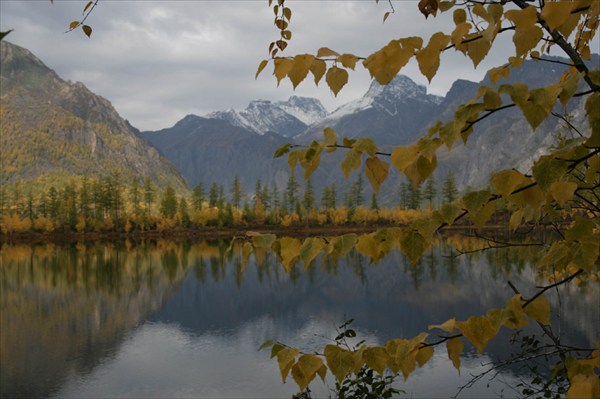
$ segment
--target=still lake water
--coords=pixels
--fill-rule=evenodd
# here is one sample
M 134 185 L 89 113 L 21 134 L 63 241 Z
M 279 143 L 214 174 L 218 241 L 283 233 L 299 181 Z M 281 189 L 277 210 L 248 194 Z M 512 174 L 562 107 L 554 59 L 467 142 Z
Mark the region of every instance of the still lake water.
M 531 293 L 534 284 L 542 284 L 530 266 L 538 255 L 534 249 L 485 251 L 471 256 L 449 257 L 453 250 L 446 244 L 440 245 L 414 267 L 398 252 L 394 252 L 374 266 L 354 251 L 335 265 L 318 262 L 306 272 L 300 262 L 288 274 L 271 254 L 259 268 L 251 257 L 244 272 L 239 257 L 226 252 L 228 242 L 154 242 L 86 243 L 67 245 L 5 245 L 0 248 L 0 391 L 1 397 L 102 398 L 289 398 L 298 390 L 291 377 L 283 385 L 276 362 L 269 358 L 268 351 L 256 351 L 262 342 L 270 338 L 301 347 L 305 351 L 321 349 L 337 334 L 335 328 L 348 318 L 354 318 L 353 328 L 370 344 L 380 344 L 397 337 L 410 338 L 454 316 L 459 320 L 505 304 L 512 294 L 506 283 L 510 280 L 525 293 Z M 413 373 L 406 382 L 398 377 L 398 386 L 409 398 L 449 398 L 475 374 L 507 358 L 512 349 L 507 331 L 491 341 L 482 356 L 467 347 L 460 376 L 449 361 L 443 347 L 437 348 L 431 361 Z M 582 288 L 562 286 L 560 323 L 565 342 L 589 347 L 600 335 L 600 291 L 596 285 Z M 516 371 L 507 369 L 490 382 L 487 378 L 471 389 L 462 391 L 460 397 L 516 396 L 511 388 L 520 380 Z M 310 385 L 315 397 L 327 397 L 334 384 L 316 380 Z M 557 320 L 558 298 L 553 290 L 550 299 Z

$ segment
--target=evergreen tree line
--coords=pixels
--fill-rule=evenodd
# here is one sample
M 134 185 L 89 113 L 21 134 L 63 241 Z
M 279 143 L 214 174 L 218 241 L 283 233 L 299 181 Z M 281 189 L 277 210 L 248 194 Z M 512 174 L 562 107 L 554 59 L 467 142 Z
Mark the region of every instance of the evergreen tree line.
M 178 195 L 170 185 L 161 191 L 147 178 L 142 181 L 134 179 L 127 186 L 116 177 L 106 177 L 99 179 L 82 178 L 78 181 L 73 180 L 62 187 L 51 187 L 36 194 L 30 189 L 23 189 L 20 184 L 13 185 L 10 191 L 3 189 L 0 198 L 0 208 L 3 234 L 17 231 L 68 232 L 162 230 L 180 227 L 216 226 L 225 227 L 258 224 L 281 224 L 285 226 L 302 223 L 313 224 L 337 224 L 369 222 L 394 222 L 394 217 L 380 209 L 376 193 L 372 194 L 368 208 L 365 199 L 365 181 L 360 173 L 342 196 L 335 183 L 324 186 L 319 200 L 310 179 L 305 181 L 302 187 L 295 176 L 290 176 L 282 192 L 276 185 L 268 185 L 257 179 L 253 191 L 245 192 L 237 176 L 227 192 L 223 184 L 214 182 L 207 186 L 201 182 L 194 187 L 189 195 Z M 398 195 L 397 210 L 408 209 L 416 211 L 435 206 L 438 201 L 445 203 L 454 201 L 458 194 L 453 175 L 449 173 L 439 189 L 433 177 L 416 189 L 406 182 L 401 183 Z

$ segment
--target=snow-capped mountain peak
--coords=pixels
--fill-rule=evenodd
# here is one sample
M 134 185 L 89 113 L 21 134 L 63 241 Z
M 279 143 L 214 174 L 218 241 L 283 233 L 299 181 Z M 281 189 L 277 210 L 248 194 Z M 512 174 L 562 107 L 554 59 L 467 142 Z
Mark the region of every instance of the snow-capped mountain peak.
M 206 117 L 225 120 L 236 126 L 243 127 L 262 135 L 268 132 L 275 132 L 284 136 L 291 137 L 301 132 L 310 124 L 322 119 L 328 114 L 322 105 L 317 99 L 311 98 L 292 96 L 286 101 L 273 102 L 266 100 L 254 100 L 250 102 L 246 109 L 239 111 L 231 109 L 224 111 L 219 111 L 208 114 Z

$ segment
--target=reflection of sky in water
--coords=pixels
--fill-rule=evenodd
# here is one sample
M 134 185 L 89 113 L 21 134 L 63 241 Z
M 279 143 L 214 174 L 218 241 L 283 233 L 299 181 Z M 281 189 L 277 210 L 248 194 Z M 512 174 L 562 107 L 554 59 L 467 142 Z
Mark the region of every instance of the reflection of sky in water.
M 77 253 L 56 262 L 61 267 L 47 268 L 42 262 L 28 289 L 22 289 L 19 273 L 3 275 L 4 295 L 11 292 L 19 293 L 8 319 L 14 326 L 2 330 L 7 349 L 26 339 L 35 357 L 24 356 L 21 348 L 2 360 L 15 371 L 6 392 L 40 392 L 39 396 L 79 398 L 193 398 L 288 398 L 298 389 L 292 378 L 282 385 L 276 360 L 270 359 L 268 351 L 256 352 L 259 345 L 267 339 L 275 339 L 309 352 L 322 349 L 336 334 L 335 327 L 348 318 L 355 318 L 352 326 L 367 343 L 375 345 L 396 337 L 410 338 L 454 316 L 461 321 L 474 314 L 484 314 L 489 308 L 502 307 L 512 295 L 505 281 L 509 280 L 525 291 L 537 283 L 534 271 L 502 259 L 490 259 L 485 256 L 455 259 L 445 258 L 436 250 L 413 267 L 396 251 L 375 266 L 353 253 L 335 267 L 326 265 L 323 271 L 319 261 L 307 272 L 299 261 L 294 272 L 288 274 L 271 258 L 270 264 L 260 268 L 251 260 L 242 274 L 235 257 L 222 263 L 216 258 L 183 251 L 181 245 L 167 252 L 162 250 L 138 265 L 134 256 L 124 257 L 122 252 L 114 251 L 123 264 L 112 260 L 90 265 L 91 273 L 77 262 Z M 438 346 L 432 360 L 412 374 L 406 383 L 398 376 L 399 387 L 415 398 L 450 397 L 475 374 L 484 370 L 483 364 L 504 360 L 511 351 L 508 331 L 490 342 L 483 356 L 475 356 L 469 348 L 459 375 L 447 358 L 445 345 Z M 587 346 L 599 333 L 598 288 L 585 290 L 565 289 L 561 295 L 564 329 L 571 343 Z M 517 381 L 508 373 L 501 375 L 487 387 L 488 379 L 484 379 L 478 386 L 462 392 L 460 397 L 498 397 L 504 388 L 504 396 L 514 396 L 508 387 Z M 79 276 L 99 276 L 75 289 L 60 279 L 58 287 L 35 282 L 47 273 L 44 282 L 58 279 L 51 271 L 72 270 Z M 317 379 L 310 387 L 321 398 L 336 384 L 328 380 L 329 387 Z M 557 302 L 553 292 L 548 292 L 554 308 Z M 45 385 L 39 382 L 44 378 L 53 383 Z
M 218 398 L 288 398 L 296 392 L 296 386 L 290 376 L 286 384 L 282 384 L 276 362 L 270 359 L 267 351 L 257 352 L 257 339 L 272 321 L 266 317 L 241 326 L 235 333 L 225 334 L 209 332 L 199 336 L 184 333 L 177 326 L 149 323 L 137 330 L 123 345 L 119 354 L 103 363 L 89 376 L 70 381 L 56 396 L 63 398 L 137 397 Z M 483 370 L 480 364 L 491 361 L 487 356 L 464 359 L 460 377 L 446 356 L 437 353 L 432 360 L 421 369 L 417 369 L 405 383 L 399 376 L 398 388 L 403 389 L 408 397 L 433 398 L 449 397 L 457 392 L 459 386 L 466 383 L 471 375 Z M 322 336 L 330 335 L 331 326 L 312 320 L 290 338 L 304 347 L 313 345 Z M 510 376 L 505 376 L 486 387 L 487 380 L 482 381 L 479 385 L 465 392 L 460 396 L 467 398 L 498 397 L 502 389 L 507 389 L 506 383 L 515 383 L 516 379 Z M 328 386 L 318 379 L 310 385 L 315 397 L 327 397 Z M 375 337 L 367 337 L 369 342 L 376 343 Z M 328 380 L 329 387 L 333 387 L 334 383 Z

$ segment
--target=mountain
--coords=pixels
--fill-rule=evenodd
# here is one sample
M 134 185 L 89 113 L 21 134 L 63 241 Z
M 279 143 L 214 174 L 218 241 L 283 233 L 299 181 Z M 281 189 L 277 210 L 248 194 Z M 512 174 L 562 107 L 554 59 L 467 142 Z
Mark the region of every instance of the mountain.
M 148 177 L 156 184 L 163 187 L 170 183 L 176 190 L 187 190 L 186 183 L 175 167 L 154 148 L 137 135 L 137 131 L 127 121 L 120 117 L 109 101 L 91 92 L 81 83 L 66 82 L 29 51 L 3 40 L 0 44 L 0 112 L 1 128 L 0 147 L 2 151 L 2 184 L 33 180 L 48 184 L 78 176 L 100 177 L 117 174 L 124 181 L 128 182 L 135 177 L 140 178 Z
M 273 154 L 278 147 L 289 141 L 286 137 L 271 133 L 259 134 L 243 127 L 235 126 L 226 120 L 188 115 L 173 126 L 162 130 L 142 132 L 141 136 L 162 152 L 178 168 L 192 187 L 201 181 L 206 185 L 215 182 L 222 183 L 226 187 L 230 187 L 235 177 L 240 177 L 242 185 L 246 192 L 252 191 L 256 180 L 260 179 L 264 182 L 277 182 L 279 188 L 283 187 L 289 175 L 289 167 L 279 159 L 273 159 Z
M 241 127 L 262 135 L 268 132 L 273 132 L 286 137 L 292 137 L 304 131 L 308 125 L 312 124 L 324 118 L 327 114 L 327 112 L 318 99 L 293 96 L 286 101 L 273 102 L 264 100 L 256 100 L 251 102 L 245 110 L 237 111 L 232 109 L 214 112 L 206 116 L 208 118 L 225 120 L 234 126 Z
M 302 134 L 296 137 L 300 141 L 306 142 L 319 137 L 325 127 L 331 127 L 345 136 L 350 138 L 370 136 L 380 145 L 401 145 L 410 143 L 419 137 L 421 133 L 419 129 L 425 122 L 429 122 L 442 101 L 441 97 L 427 94 L 424 86 L 417 84 L 406 76 L 399 75 L 387 85 L 383 86 L 374 81 L 363 97 L 342 106 L 322 120 L 311 126 Z

